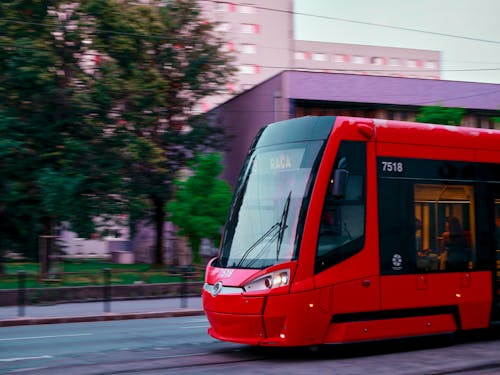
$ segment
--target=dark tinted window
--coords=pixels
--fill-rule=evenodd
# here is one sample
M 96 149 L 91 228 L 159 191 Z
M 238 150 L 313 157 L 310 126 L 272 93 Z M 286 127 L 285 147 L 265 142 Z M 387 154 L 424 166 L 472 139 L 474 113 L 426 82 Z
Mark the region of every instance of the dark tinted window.
M 412 272 L 415 268 L 414 236 L 413 232 L 414 224 L 414 219 L 411 212 L 411 204 L 412 198 L 410 182 L 396 179 L 380 179 L 378 188 L 379 196 L 379 226 L 380 248 L 380 265 L 382 274 L 396 274 Z
M 335 117 L 303 117 L 274 123 L 264 128 L 257 140 L 255 147 L 260 147 L 285 143 L 289 143 L 314 140 L 325 140 L 329 135 L 333 127 L 335 121 Z
M 499 178 L 499 167 L 495 164 L 379 157 L 377 161 L 379 208 L 379 230 L 381 274 L 465 271 L 491 268 L 494 247 L 492 219 L 492 208 L 494 200 L 492 193 L 492 182 Z
M 330 183 L 324 203 L 318 240 L 316 263 L 315 270 L 319 272 L 348 258 L 362 249 L 365 236 L 365 192 L 366 170 L 366 144 L 362 142 L 343 141 L 340 146 L 332 173 Z M 342 169 L 348 171 L 345 194 L 340 197 L 333 196 L 332 189 L 335 183 L 334 174 L 336 169 Z

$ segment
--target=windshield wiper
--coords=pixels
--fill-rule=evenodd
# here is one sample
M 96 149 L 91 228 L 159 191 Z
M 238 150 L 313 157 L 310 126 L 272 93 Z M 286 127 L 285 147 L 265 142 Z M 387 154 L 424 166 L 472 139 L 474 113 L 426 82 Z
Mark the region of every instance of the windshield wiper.
M 236 268 L 240 267 L 254 249 L 263 241 L 272 234 L 271 238 L 267 241 L 270 242 L 277 238 L 276 260 L 278 260 L 281 245 L 285 231 L 288 226 L 286 224 L 288 214 L 292 191 L 290 191 L 285 203 L 281 216 L 280 221 L 274 224 L 246 250 L 239 262 L 237 263 Z M 267 247 L 263 247 L 257 256 L 248 263 L 247 267 L 252 265 L 258 260 L 260 255 L 265 251 Z M 278 228 L 278 232 L 272 233 Z
M 278 222 L 274 224 L 260 237 L 248 248 L 242 256 L 240 260 L 236 265 L 235 268 L 237 268 L 241 266 L 251 252 L 265 239 L 273 232 L 280 227 L 280 223 Z M 271 239 L 275 239 L 273 238 L 276 237 L 276 232 L 272 237 Z
M 276 255 L 276 260 L 278 260 L 281 246 L 286 228 L 288 228 L 288 225 L 286 225 L 289 208 L 291 197 L 292 191 L 290 191 L 284 206 L 281 218 L 279 225 L 279 230 L 277 242 Z

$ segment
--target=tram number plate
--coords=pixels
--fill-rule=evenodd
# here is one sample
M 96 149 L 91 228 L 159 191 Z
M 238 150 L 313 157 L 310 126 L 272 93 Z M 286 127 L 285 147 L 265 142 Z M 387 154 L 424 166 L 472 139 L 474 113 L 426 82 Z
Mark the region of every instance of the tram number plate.
M 382 171 L 385 172 L 392 172 L 403 173 L 404 171 L 404 164 L 401 162 L 396 162 L 382 161 Z

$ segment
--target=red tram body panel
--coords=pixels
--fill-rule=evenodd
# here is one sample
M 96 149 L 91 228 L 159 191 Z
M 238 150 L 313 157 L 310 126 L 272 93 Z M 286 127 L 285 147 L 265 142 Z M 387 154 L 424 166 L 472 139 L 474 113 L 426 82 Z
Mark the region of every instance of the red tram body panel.
M 271 124 L 258 135 L 240 175 L 218 257 L 208 264 L 202 295 L 204 309 L 210 324 L 209 334 L 220 340 L 263 346 L 297 346 L 353 342 L 450 333 L 460 330 L 481 329 L 500 319 L 500 255 L 500 132 L 491 130 L 344 117 L 306 117 Z

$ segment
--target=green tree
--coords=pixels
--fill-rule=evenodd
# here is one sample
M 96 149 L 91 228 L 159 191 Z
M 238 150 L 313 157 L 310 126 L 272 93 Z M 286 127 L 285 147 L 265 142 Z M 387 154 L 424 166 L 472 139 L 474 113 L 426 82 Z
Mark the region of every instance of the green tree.
M 172 196 L 174 179 L 196 149 L 215 149 L 221 144 L 212 142 L 220 131 L 200 118 L 190 119 L 189 115 L 200 98 L 217 93 L 224 87 L 233 70 L 230 57 L 222 51 L 223 42 L 214 34 L 212 24 L 204 21 L 195 0 L 160 1 L 142 6 L 137 1 L 109 0 L 52 1 L 36 0 L 5 0 L 0 5 L 0 129 L 2 136 L 0 143 L 0 217 L 7 221 L 0 223 L 0 246 L 7 247 L 16 244 L 36 248 L 38 234 L 52 232 L 55 224 L 67 219 L 81 236 L 88 236 L 93 230 L 93 217 L 129 211 L 133 220 L 149 212 L 157 227 L 156 262 L 162 264 L 164 210 L 165 202 Z
M 201 98 L 218 93 L 223 89 L 234 70 L 230 56 L 223 52 L 223 41 L 214 34 L 213 25 L 203 19 L 196 0 L 185 0 L 159 1 L 160 6 L 140 6 L 134 1 L 88 0 L 85 9 L 95 19 L 96 36 L 93 40 L 96 47 L 106 51 L 108 58 L 115 63 L 120 83 L 120 96 L 115 100 L 114 115 L 119 120 L 120 130 L 128 134 L 128 141 L 123 153 L 128 165 L 127 172 L 130 202 L 135 202 L 133 218 L 139 218 L 141 213 L 150 213 L 156 228 L 155 263 L 163 264 L 163 227 L 165 219 L 165 203 L 172 197 L 174 180 L 180 170 L 192 156 L 194 151 L 208 148 L 216 149 L 221 145 L 213 142 L 220 130 L 210 126 L 202 118 L 190 119 L 190 115 Z
M 108 117 L 110 106 L 102 98 L 102 86 L 109 86 L 107 76 L 90 74 L 83 63 L 87 55 L 86 36 L 78 24 L 75 6 L 65 7 L 62 1 L 13 0 L 3 1 L 0 7 L 0 132 L 2 136 L 0 143 L 0 231 L 1 247 L 27 252 L 29 256 L 36 256 L 39 234 L 53 234 L 56 224 L 67 219 L 77 233 L 88 237 L 94 230 L 93 218 L 99 214 L 112 214 L 123 210 L 122 202 L 116 197 L 121 188 L 119 149 L 120 141 L 119 136 L 105 131 L 111 122 Z
M 452 108 L 437 106 L 425 106 L 420 109 L 419 113 L 416 117 L 417 122 L 438 124 L 449 125 L 460 125 L 464 114 L 464 109 L 460 108 Z
M 174 199 L 167 204 L 167 210 L 170 214 L 170 219 L 179 229 L 179 234 L 189 237 L 195 256 L 195 262 L 199 262 L 198 246 L 202 238 L 209 238 L 218 242 L 221 228 L 225 222 L 232 195 L 230 186 L 223 180 L 217 178 L 222 171 L 221 156 L 217 152 L 197 157 L 191 165 L 193 175 L 185 180 L 176 180 L 177 189 L 174 195 Z

